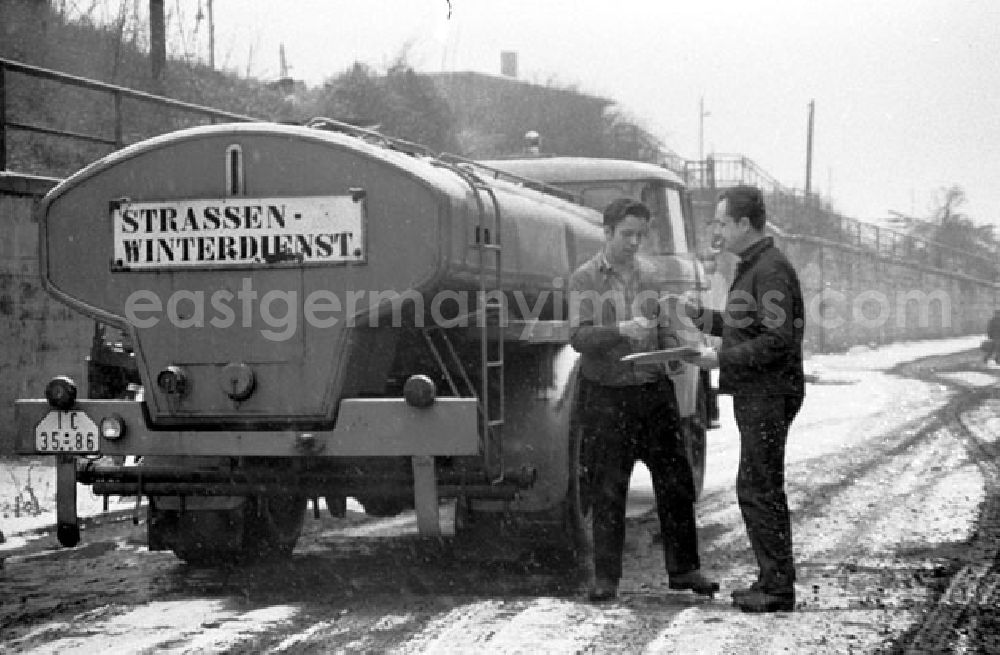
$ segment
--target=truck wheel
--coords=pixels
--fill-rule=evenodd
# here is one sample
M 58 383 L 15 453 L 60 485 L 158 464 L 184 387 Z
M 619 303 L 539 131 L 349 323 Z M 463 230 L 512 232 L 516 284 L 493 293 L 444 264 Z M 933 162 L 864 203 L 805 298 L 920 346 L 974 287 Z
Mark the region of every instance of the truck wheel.
M 567 453 L 567 489 L 565 498 L 554 515 L 536 517 L 535 537 L 530 548 L 532 559 L 543 563 L 546 568 L 564 572 L 574 579 L 591 577 L 593 566 L 593 487 L 594 455 L 592 438 L 582 419 L 585 400 L 576 392 L 566 437 Z
M 703 490 L 706 467 L 707 453 L 707 443 L 706 436 L 708 421 L 708 415 L 705 391 L 699 387 L 697 394 L 695 415 L 681 419 L 680 428 L 681 436 L 692 470 L 696 499 L 700 497 Z
M 566 496 L 555 512 L 541 513 L 535 518 L 527 552 L 530 558 L 550 570 L 563 572 L 572 579 L 588 578 L 592 575 L 593 549 L 593 450 L 590 434 L 579 419 L 581 408 L 579 398 L 572 414 L 566 441 L 568 452 L 567 463 L 568 471 Z
M 529 512 L 512 512 L 475 510 L 468 499 L 458 498 L 455 509 L 455 546 L 462 555 L 480 560 L 517 562 L 574 579 L 585 573 L 592 558 L 592 517 L 589 484 L 589 469 L 585 462 L 587 456 L 582 429 L 572 428 L 568 435 L 568 487 L 564 499 L 548 510 Z
M 593 461 L 591 444 L 586 430 L 581 425 L 574 425 L 571 429 L 570 439 L 569 478 L 569 487 L 566 504 L 567 514 L 567 528 L 572 536 L 572 546 L 576 564 L 580 571 L 589 571 L 592 567 L 593 551 Z
M 579 397 L 576 370 L 570 374 L 572 389 L 567 391 L 567 423 L 560 434 L 553 434 L 566 448 L 567 483 L 564 497 L 546 510 L 527 512 L 507 512 L 494 504 L 490 511 L 476 509 L 474 501 L 459 497 L 455 511 L 455 544 L 461 552 L 502 561 L 513 560 L 549 571 L 575 582 L 590 571 L 593 551 L 591 485 L 592 467 L 588 464 L 593 452 L 586 444 L 587 433 L 580 416 L 586 400 Z

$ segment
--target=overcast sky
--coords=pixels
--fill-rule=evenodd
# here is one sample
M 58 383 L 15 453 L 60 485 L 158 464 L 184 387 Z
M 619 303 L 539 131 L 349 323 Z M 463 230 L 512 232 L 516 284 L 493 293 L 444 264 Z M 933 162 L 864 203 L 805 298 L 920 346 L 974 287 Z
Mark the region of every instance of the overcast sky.
M 612 98 L 680 155 L 694 160 L 699 154 L 699 98 L 705 101 L 704 152 L 745 154 L 787 186 L 805 187 L 807 104 L 815 99 L 815 126 L 812 186 L 847 214 L 864 219 L 885 217 L 890 210 L 926 217 L 940 189 L 958 183 L 969 197 L 965 209 L 977 223 L 1000 222 L 1000 3 L 993 0 L 685 0 L 387 0 L 214 0 L 217 65 L 272 78 L 279 74 L 279 44 L 283 43 L 292 76 L 315 85 L 359 60 L 381 69 L 404 53 L 418 71 L 474 71 L 499 74 L 501 50 L 517 51 L 521 80 L 576 86 L 580 91 Z

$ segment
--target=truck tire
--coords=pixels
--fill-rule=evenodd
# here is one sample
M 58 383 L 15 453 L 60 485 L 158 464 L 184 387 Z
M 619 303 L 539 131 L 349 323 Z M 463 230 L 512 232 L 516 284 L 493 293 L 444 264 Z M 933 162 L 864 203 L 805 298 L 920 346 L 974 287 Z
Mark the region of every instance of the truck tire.
M 570 454 L 569 463 L 570 467 L 569 486 L 566 503 L 567 519 L 567 529 L 571 536 L 571 545 L 576 566 L 580 572 L 591 573 L 593 557 L 593 451 L 587 430 L 574 419 L 569 440 Z
M 696 399 L 696 409 L 694 415 L 681 419 L 679 427 L 687 456 L 692 470 L 696 499 L 700 498 L 704 485 L 707 456 L 707 441 L 706 437 L 709 418 L 705 390 L 699 386 Z
M 575 405 L 563 438 L 567 449 L 568 476 L 566 493 L 562 500 L 546 510 L 529 512 L 484 511 L 475 509 L 472 500 L 459 498 L 455 510 L 455 545 L 462 555 L 497 561 L 514 561 L 564 577 L 574 582 L 588 572 L 592 556 L 592 515 L 590 497 L 590 468 L 587 463 L 591 451 L 586 446 L 586 432 L 576 419 Z

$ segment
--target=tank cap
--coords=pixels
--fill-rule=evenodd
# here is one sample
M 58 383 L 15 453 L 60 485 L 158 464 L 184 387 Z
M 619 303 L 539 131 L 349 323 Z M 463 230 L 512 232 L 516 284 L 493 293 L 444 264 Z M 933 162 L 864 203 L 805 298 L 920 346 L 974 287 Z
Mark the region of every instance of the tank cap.
M 178 366 L 171 365 L 160 371 L 157 375 L 156 382 L 158 387 L 165 393 L 171 396 L 184 396 L 188 390 L 187 383 L 187 377 L 183 369 Z
M 222 370 L 220 383 L 225 393 L 232 399 L 237 401 L 241 401 L 245 400 L 251 396 L 255 388 L 255 377 L 251 368 L 245 363 L 239 362 L 227 364 Z

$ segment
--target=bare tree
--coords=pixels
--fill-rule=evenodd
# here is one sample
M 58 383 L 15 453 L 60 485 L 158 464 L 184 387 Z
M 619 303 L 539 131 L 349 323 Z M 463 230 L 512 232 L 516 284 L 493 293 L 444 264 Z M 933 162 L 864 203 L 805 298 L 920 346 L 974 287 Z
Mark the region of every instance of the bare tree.
M 935 226 L 934 240 L 965 251 L 979 254 L 996 255 L 999 245 L 996 240 L 993 225 L 976 225 L 972 218 L 961 209 L 968 200 L 963 188 L 957 184 L 939 190 L 936 206 L 932 210 L 931 221 Z
M 953 223 L 958 223 L 969 220 L 967 216 L 958 210 L 967 200 L 964 189 L 958 185 L 952 185 L 951 187 L 943 188 L 939 190 L 937 202 L 932 214 L 932 221 L 942 226 Z

